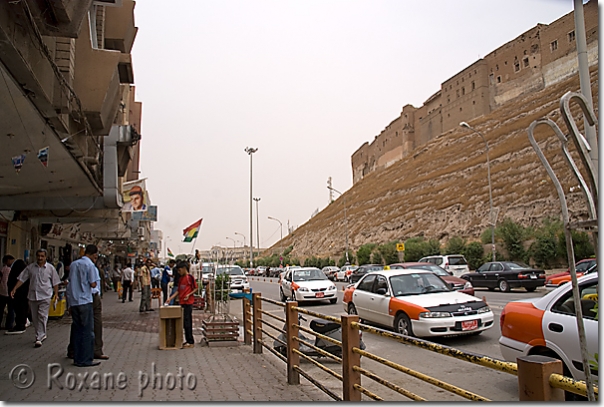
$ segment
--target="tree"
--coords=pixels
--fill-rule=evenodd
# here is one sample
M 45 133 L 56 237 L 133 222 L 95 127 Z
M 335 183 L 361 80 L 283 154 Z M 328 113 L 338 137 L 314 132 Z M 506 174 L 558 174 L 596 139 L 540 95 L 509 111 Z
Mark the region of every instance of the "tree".
M 362 245 L 358 250 L 357 253 L 357 258 L 360 266 L 361 265 L 370 263 L 371 255 L 372 252 L 376 245 L 375 243 L 370 243 Z
M 505 218 L 496 229 L 496 234 L 502 240 L 511 260 L 526 261 L 527 254 L 524 248 L 524 241 L 526 238 L 529 231 L 521 225 L 516 223 L 509 218 Z
M 461 254 L 463 254 L 466 259 L 471 270 L 475 270 L 483 264 L 484 260 L 484 249 L 483 245 L 479 242 L 471 242 L 467 244 Z
M 380 263 L 387 265 L 392 264 L 398 262 L 398 253 L 396 249 L 397 240 L 392 242 L 387 243 L 377 246 L 377 250 L 380 255 L 380 259 L 381 259 Z
M 436 254 L 440 254 L 440 244 L 437 239 L 432 239 L 426 242 L 423 237 L 414 237 L 416 238 L 411 238 L 405 241 L 405 262 L 413 262 L 417 261 L 421 258 L 427 256 Z
M 466 247 L 466 241 L 460 237 L 456 236 L 454 236 L 448 241 L 443 254 L 462 254 L 464 251 Z

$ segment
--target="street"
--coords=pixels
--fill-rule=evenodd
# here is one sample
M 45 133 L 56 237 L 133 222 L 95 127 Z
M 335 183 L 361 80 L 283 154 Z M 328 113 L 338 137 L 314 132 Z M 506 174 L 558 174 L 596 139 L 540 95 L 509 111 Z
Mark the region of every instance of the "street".
M 518 401 L 517 380 L 515 376 L 500 372 L 442 355 L 392 341 L 392 340 L 365 333 L 363 339 L 367 346 L 367 351 L 416 371 L 470 391 L 495 401 Z M 500 334 L 499 319 L 502 310 L 506 302 L 546 295 L 545 287 L 533 293 L 529 293 L 522 289 L 515 289 L 508 293 L 477 288 L 475 295 L 480 298 L 484 297 L 496 316 L 494 327 L 477 336 L 466 336 L 430 339 L 434 342 L 470 352 L 502 359 L 498 343 Z M 421 396 L 431 401 L 462 401 L 461 397 L 409 376 L 363 357 L 362 366 L 379 376 Z M 347 283 L 338 283 L 338 302 L 332 305 L 327 302 L 321 303 L 302 303 L 300 307 L 324 314 L 335 316 L 344 314 L 342 303 L 343 288 Z M 254 292 L 279 301 L 277 278 L 250 277 L 250 284 Z M 302 362 L 302 368 L 335 392 L 341 394 L 341 383 L 334 377 L 309 363 Z M 363 386 L 386 400 L 408 400 L 408 399 L 363 376 Z M 263 309 L 272 311 L 283 318 L 283 313 L 277 306 L 264 302 Z M 336 372 L 341 370 L 336 362 L 324 358 L 320 361 Z

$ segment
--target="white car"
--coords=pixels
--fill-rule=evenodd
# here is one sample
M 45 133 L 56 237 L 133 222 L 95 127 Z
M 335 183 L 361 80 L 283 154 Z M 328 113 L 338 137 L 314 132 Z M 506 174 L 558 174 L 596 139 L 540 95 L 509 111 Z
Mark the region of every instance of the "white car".
M 493 326 L 494 315 L 485 302 L 478 298 L 451 289 L 444 280 L 430 271 L 422 269 L 396 269 L 375 271 L 365 274 L 357 283 L 346 288 L 343 299 L 344 309 L 348 314 L 356 314 L 362 319 L 373 323 L 392 328 L 398 333 L 411 336 L 425 337 L 479 334 Z
M 328 278 L 329 279 L 333 281 L 335 281 L 336 275 L 336 273 L 340 271 L 340 270 L 338 267 L 334 266 L 327 266 L 322 269 L 322 270 Z
M 357 269 L 358 267 L 359 266 L 350 265 L 346 265 L 341 268 L 336 274 L 336 281 L 349 281 L 349 278 L 353 271 Z
M 280 283 L 279 294 L 281 301 L 285 301 L 289 299 L 300 302 L 305 301 L 321 301 L 328 300 L 332 304 L 337 303 L 337 289 L 334 283 L 328 280 L 326 276 L 320 269 L 312 267 L 292 269 L 286 273 Z
M 424 257 L 419 260 L 419 262 L 427 262 L 435 264 L 443 268 L 457 277 L 470 272 L 470 270 L 467 261 L 464 256 L 459 254 L 453 255 L 436 255 Z
M 542 297 L 510 302 L 505 306 L 500 317 L 501 335 L 499 342 L 501 353 L 506 360 L 515 362 L 518 357 L 529 355 L 541 355 L 553 357 L 562 360 L 564 367 L 564 374 L 572 376 L 576 380 L 585 380 L 582 360 L 578 337 L 578 330 L 572 291 L 572 284 L 564 284 Z M 598 280 L 598 273 L 583 275 L 578 280 L 581 306 L 586 337 L 588 354 L 593 359 L 598 350 L 599 335 L 597 313 L 594 309 L 597 304 Z M 591 368 L 592 376 L 597 380 L 597 370 Z
M 242 291 L 245 289 L 249 289 L 250 285 L 247 276 L 245 276 L 243 269 L 237 265 L 219 265 L 216 269 L 216 276 L 223 274 L 228 274 L 230 277 L 230 291 Z

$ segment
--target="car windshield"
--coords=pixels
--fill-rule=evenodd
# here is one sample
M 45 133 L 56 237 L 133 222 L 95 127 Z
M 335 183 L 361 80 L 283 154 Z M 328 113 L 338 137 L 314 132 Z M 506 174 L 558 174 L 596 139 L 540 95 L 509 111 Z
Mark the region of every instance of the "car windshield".
M 517 269 L 530 269 L 531 267 L 521 262 L 504 262 L 503 264 L 512 270 Z
M 467 263 L 466 259 L 462 256 L 449 256 L 449 264 L 452 265 L 467 265 Z
M 204 266 L 202 266 L 202 274 L 207 274 L 212 273 L 213 269 L 213 267 L 208 265 Z
M 293 281 L 308 281 L 323 280 L 327 280 L 327 278 L 321 270 L 315 269 L 313 270 L 295 270 L 293 273 Z
M 390 281 L 394 296 L 402 296 L 423 294 L 441 292 L 447 292 L 451 290 L 446 284 L 446 283 L 433 273 L 412 273 L 410 274 L 403 274 L 390 277 Z
M 228 266 L 224 267 L 219 267 L 217 270 L 217 275 L 225 274 L 234 275 L 244 275 L 244 273 L 242 269 L 238 266 Z
M 431 264 L 432 265 L 421 265 L 413 266 L 410 268 L 415 268 L 427 270 L 432 272 L 440 276 L 451 276 L 448 272 L 439 266 Z

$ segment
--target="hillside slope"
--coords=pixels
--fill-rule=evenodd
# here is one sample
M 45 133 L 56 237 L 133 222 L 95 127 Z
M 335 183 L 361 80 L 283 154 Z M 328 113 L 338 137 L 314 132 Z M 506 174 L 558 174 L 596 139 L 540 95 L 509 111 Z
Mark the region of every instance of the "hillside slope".
M 488 226 L 489 204 L 485 144 L 479 136 L 466 129 L 458 128 L 446 133 L 417 149 L 412 157 L 402 160 L 387 168 L 368 175 L 335 201 L 283 240 L 283 247 L 293 246 L 292 255 L 302 259 L 312 255 L 324 257 L 329 256 L 339 258 L 345 251 L 344 201 L 347 205 L 350 251 L 354 252 L 364 243 L 383 243 L 418 236 L 440 239 L 442 244 L 455 235 L 476 241 Z M 567 133 L 559 111 L 559 101 L 564 92 L 579 90 L 579 80 L 577 76 L 509 103 L 488 115 L 474 120 L 470 124 L 485 135 L 489 143 L 494 207 L 499 209 L 498 222 L 508 217 L 526 226 L 537 226 L 546 217 L 560 217 L 560 204 L 554 186 L 530 144 L 526 132 L 531 122 L 542 117 L 548 117 L 557 122 L 563 132 Z M 549 127 L 539 125 L 535 135 L 566 191 L 577 183 L 560 153 L 560 144 Z M 568 206 L 573 218 L 584 218 L 587 213 L 581 192 L 567 193 Z M 596 65 L 591 71 L 592 90 L 597 114 L 598 77 Z M 577 106 L 573 106 L 573 111 L 582 130 L 582 116 Z M 265 253 L 279 251 L 279 241 Z M 571 143 L 569 147 L 581 169 L 581 165 Z

